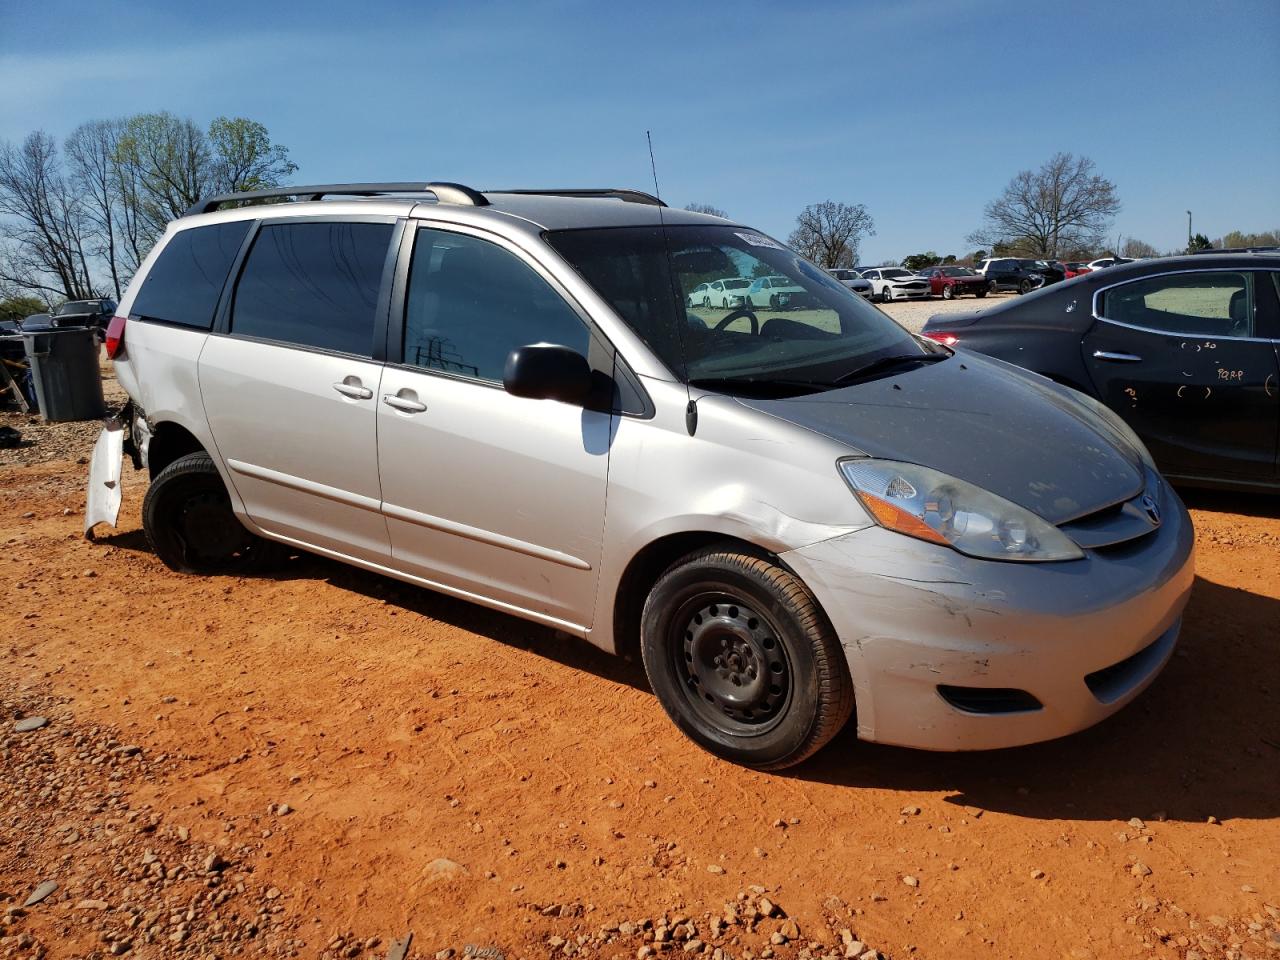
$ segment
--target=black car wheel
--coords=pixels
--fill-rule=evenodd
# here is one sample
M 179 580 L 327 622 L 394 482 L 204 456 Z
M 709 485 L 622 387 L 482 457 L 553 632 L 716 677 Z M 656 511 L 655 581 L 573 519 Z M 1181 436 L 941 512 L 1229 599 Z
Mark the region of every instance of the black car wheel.
M 673 722 L 696 743 L 721 758 L 760 769 L 780 769 L 801 762 L 826 744 L 843 726 L 853 711 L 853 688 L 839 641 L 811 595 L 794 576 L 764 558 L 726 550 L 693 555 L 669 569 L 652 588 L 643 610 L 641 630 L 643 660 L 652 688 Z
M 710 296 L 704 296 L 702 302 L 703 308 L 708 309 L 710 308 Z
M 989 292 L 988 287 L 979 287 L 974 290 L 975 296 L 978 298 L 985 298 Z
M 216 467 L 207 453 L 199 452 L 181 457 L 170 464 L 152 481 L 143 503 L 143 520 L 145 535 L 154 552 L 169 568 L 182 573 L 203 574 L 232 573 L 243 574 L 260 571 L 281 558 L 285 551 L 279 544 L 258 537 L 245 528 L 233 512 L 228 494 Z
M 943 287 L 942 294 L 943 300 L 951 300 L 955 298 L 956 294 L 955 288 L 953 284 L 948 284 Z
M 1020 295 L 1024 295 L 1030 292 L 1033 287 L 1032 282 L 1028 279 L 1023 278 L 1018 284 L 1017 290 Z
M 769 299 L 769 305 L 771 309 L 776 310 L 780 308 L 779 298 L 777 294 L 772 294 Z

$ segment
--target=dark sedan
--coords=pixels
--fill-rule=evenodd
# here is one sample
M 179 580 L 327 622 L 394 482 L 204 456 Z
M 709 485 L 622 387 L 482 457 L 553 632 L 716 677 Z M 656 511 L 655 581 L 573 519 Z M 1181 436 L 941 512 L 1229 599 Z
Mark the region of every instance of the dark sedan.
M 923 334 L 946 345 L 978 351 L 1028 369 L 1095 397 L 1113 410 L 1144 440 L 1162 472 L 1187 484 L 1280 492 L 1280 256 L 1263 254 L 1189 256 L 1138 261 L 1095 271 L 977 313 L 937 315 L 926 324 Z
M 966 267 L 948 266 L 936 266 L 923 269 L 919 275 L 930 280 L 930 294 L 950 300 L 959 295 L 970 294 L 980 298 L 985 297 L 989 290 L 989 281 L 985 277 Z

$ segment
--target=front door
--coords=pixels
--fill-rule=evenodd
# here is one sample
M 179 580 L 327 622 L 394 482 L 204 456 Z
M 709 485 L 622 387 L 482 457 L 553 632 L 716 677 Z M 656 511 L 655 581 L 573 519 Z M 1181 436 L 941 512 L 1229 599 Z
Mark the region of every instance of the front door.
M 601 551 L 612 415 L 552 401 L 520 398 L 506 393 L 501 384 L 507 357 L 517 347 L 545 341 L 571 347 L 610 372 L 611 356 L 558 289 L 525 255 L 489 235 L 421 227 L 416 233 L 401 317 L 393 317 L 390 357 L 378 396 L 378 442 L 383 504 L 396 566 L 454 592 L 578 631 L 591 627 Z
M 1244 270 L 1196 270 L 1139 278 L 1100 291 L 1095 306 L 1097 321 L 1083 341 L 1084 358 L 1099 397 L 1133 427 L 1146 443 L 1162 471 L 1179 477 L 1236 476 L 1243 480 L 1267 480 L 1274 476 L 1280 404 L 1277 357 L 1269 332 L 1275 316 L 1276 292 L 1267 273 Z
M 214 441 L 250 517 L 264 531 L 347 556 L 385 561 L 390 551 L 386 525 L 381 513 L 376 440 L 376 409 L 383 364 L 373 361 L 374 333 L 384 271 L 394 227 L 391 222 L 325 221 L 264 223 L 252 243 L 220 332 L 208 337 L 199 361 L 200 389 Z

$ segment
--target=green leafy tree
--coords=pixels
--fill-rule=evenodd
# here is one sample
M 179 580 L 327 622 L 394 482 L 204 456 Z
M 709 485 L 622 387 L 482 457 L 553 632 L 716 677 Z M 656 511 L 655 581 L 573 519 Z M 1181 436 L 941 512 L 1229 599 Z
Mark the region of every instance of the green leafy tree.
M 46 304 L 38 298 L 28 295 L 19 295 L 0 300 L 0 321 L 6 321 L 21 320 L 28 316 L 46 311 Z
M 1213 245 L 1205 235 L 1197 233 L 1188 244 L 1187 253 L 1193 253 L 1200 250 L 1205 250 L 1214 249 Z
M 940 256 L 934 251 L 927 251 L 929 252 L 911 255 L 905 258 L 901 262 L 901 266 L 907 270 L 915 271 L 939 264 L 941 260 Z
M 1258 233 L 1247 233 L 1239 231 L 1232 231 L 1226 234 L 1214 243 L 1214 247 L 1222 249 L 1264 246 L 1280 246 L 1280 229 L 1273 231 L 1266 231 Z

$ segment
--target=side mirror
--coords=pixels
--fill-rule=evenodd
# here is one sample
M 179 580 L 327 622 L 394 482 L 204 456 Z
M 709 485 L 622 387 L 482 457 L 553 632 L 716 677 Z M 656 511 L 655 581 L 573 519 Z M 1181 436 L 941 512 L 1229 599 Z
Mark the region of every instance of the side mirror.
M 503 381 L 505 390 L 512 395 L 532 399 L 549 399 L 576 405 L 583 405 L 590 395 L 592 384 L 591 370 L 585 357 L 568 347 L 546 343 L 538 343 L 520 347 L 510 353 L 506 362 Z

